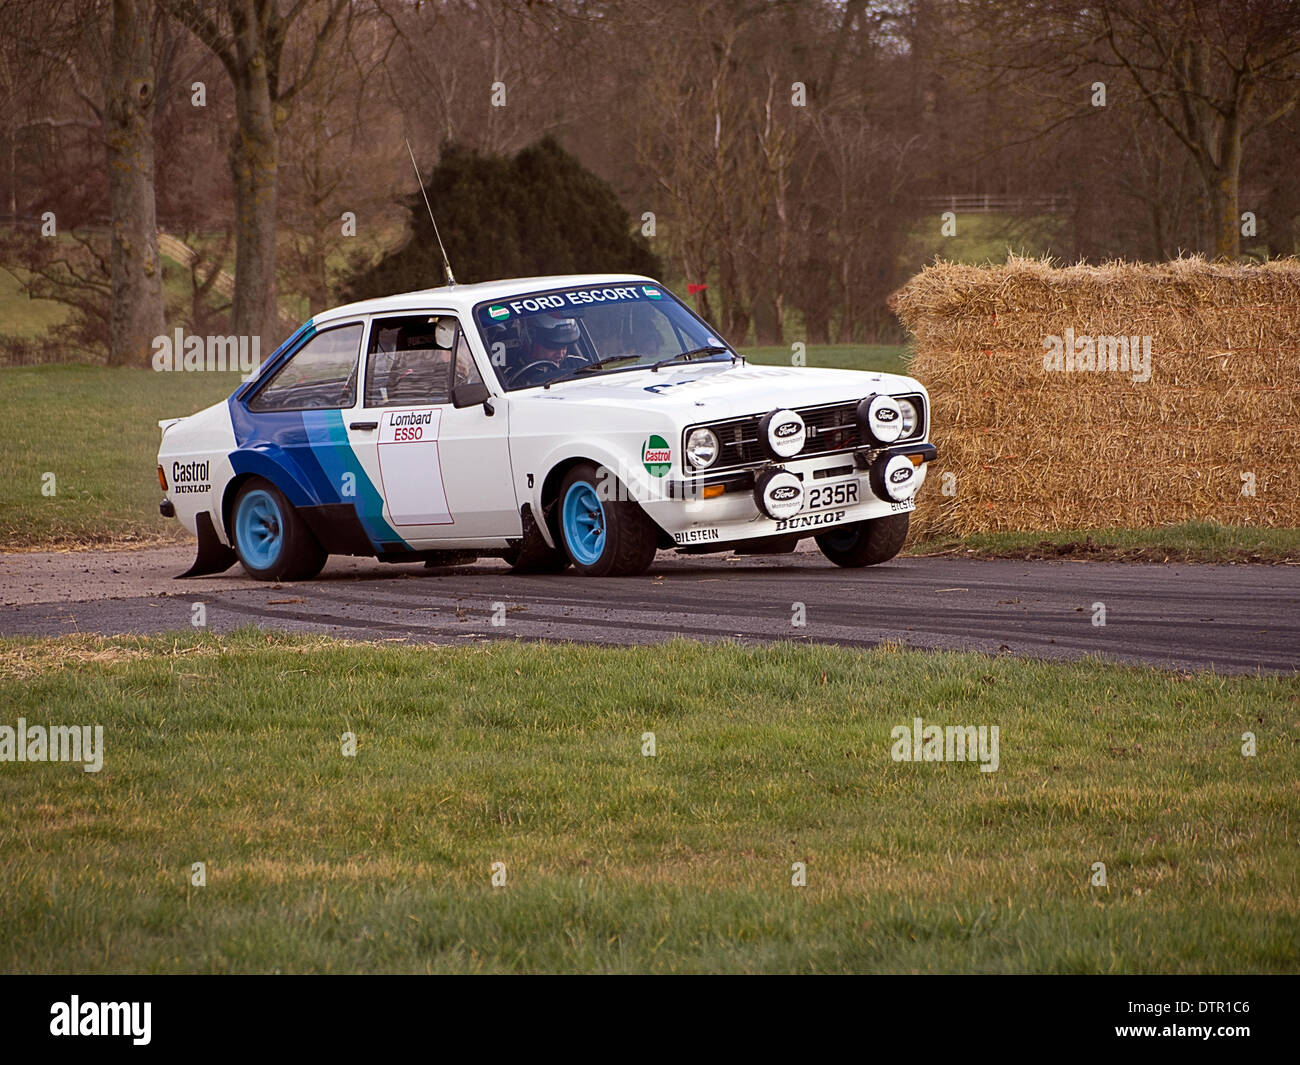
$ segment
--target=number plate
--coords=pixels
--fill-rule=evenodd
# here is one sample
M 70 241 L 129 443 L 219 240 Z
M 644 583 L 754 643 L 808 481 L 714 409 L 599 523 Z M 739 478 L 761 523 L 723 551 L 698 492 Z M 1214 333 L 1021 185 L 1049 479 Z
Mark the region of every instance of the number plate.
M 823 485 L 816 485 L 809 488 L 805 510 L 810 511 L 833 507 L 840 507 L 859 503 L 859 480 L 853 479 Z

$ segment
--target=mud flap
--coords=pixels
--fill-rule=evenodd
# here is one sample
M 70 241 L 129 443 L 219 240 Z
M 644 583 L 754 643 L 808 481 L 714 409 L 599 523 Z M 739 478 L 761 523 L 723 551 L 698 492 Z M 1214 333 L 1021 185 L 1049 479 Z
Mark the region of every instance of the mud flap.
M 232 548 L 222 544 L 216 534 L 209 513 L 203 512 L 197 516 L 198 550 L 197 556 L 190 569 L 174 578 L 181 579 L 223 572 L 231 567 L 238 559 L 236 552 Z

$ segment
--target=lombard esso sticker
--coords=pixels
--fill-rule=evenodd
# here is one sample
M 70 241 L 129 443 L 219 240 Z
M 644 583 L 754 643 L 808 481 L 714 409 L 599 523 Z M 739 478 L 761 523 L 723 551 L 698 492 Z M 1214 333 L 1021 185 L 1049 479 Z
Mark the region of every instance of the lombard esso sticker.
M 786 458 L 795 456 L 804 448 L 807 432 L 805 424 L 801 416 L 793 410 L 777 410 L 765 418 L 766 441 L 771 452 L 778 457 Z
M 875 442 L 885 444 L 894 442 L 902 435 L 903 421 L 901 409 L 893 397 L 877 395 L 864 400 L 859 407 L 859 420 L 865 429 L 868 436 Z
M 652 435 L 643 442 L 641 451 L 643 464 L 646 470 L 654 477 L 664 477 L 671 469 L 672 454 L 670 446 L 665 439 L 657 435 Z
M 423 443 L 437 440 L 441 411 L 437 409 L 425 409 L 421 410 L 392 410 L 384 412 L 380 428 L 379 444 L 410 443 Z

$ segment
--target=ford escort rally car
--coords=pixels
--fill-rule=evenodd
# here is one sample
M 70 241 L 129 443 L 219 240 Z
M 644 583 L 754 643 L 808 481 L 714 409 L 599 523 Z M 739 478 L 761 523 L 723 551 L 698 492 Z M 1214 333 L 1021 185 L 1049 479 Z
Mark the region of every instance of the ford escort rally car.
M 318 573 L 331 552 L 434 565 L 496 555 L 523 572 L 558 572 L 568 566 L 593 577 L 644 572 L 659 551 L 782 553 L 810 535 L 828 560 L 846 568 L 881 563 L 900 551 L 927 463 L 933 460 L 927 391 L 910 377 L 856 371 L 751 365 L 675 295 L 648 277 L 579 274 L 450 286 L 354 303 L 319 314 L 297 330 L 226 400 L 189 417 L 164 420 L 158 462 L 162 514 L 175 517 L 198 538 L 198 558 L 184 577 L 226 570 L 238 560 L 252 577 L 267 580 L 304 580 Z

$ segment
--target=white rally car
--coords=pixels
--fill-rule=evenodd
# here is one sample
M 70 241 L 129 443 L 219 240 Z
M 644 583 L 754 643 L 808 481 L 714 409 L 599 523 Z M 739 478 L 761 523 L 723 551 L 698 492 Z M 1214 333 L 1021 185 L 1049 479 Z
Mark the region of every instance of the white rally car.
M 909 377 L 855 371 L 750 365 L 684 304 L 652 279 L 626 275 L 577 275 L 449 286 L 355 303 L 322 313 L 301 327 L 227 400 L 190 417 L 163 421 L 158 474 L 165 496 L 160 508 L 198 536 L 198 558 L 185 576 L 224 571 L 238 559 L 256 579 L 295 580 L 317 575 L 330 552 L 433 564 L 484 556 L 502 556 L 520 571 L 553 572 L 569 566 L 594 576 L 640 573 L 660 549 L 783 553 L 810 535 L 830 561 L 849 568 L 886 561 L 903 547 L 913 500 L 936 449 L 928 442 L 929 402 L 925 388 Z

